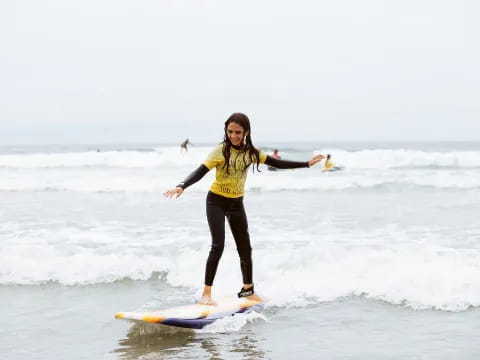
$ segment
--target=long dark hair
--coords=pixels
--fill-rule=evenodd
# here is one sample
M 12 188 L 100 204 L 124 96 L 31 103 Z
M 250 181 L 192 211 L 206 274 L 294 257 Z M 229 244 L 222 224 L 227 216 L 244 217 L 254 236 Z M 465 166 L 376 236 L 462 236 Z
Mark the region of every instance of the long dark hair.
M 257 170 L 260 172 L 259 168 L 260 160 L 259 150 L 255 148 L 252 142 L 250 122 L 248 117 L 242 113 L 234 113 L 226 120 L 224 128 L 224 136 L 223 147 L 222 152 L 225 159 L 224 169 L 226 166 L 226 173 L 229 174 L 230 162 L 230 152 L 232 145 L 228 137 L 227 128 L 230 123 L 235 123 L 243 128 L 244 132 L 248 131 L 248 135 L 246 135 L 242 149 L 243 154 L 243 158 L 244 168 L 241 170 L 245 171 L 250 164 L 256 164 Z M 250 161 L 251 162 L 247 163 L 247 156 Z M 254 171 L 255 165 L 252 170 Z

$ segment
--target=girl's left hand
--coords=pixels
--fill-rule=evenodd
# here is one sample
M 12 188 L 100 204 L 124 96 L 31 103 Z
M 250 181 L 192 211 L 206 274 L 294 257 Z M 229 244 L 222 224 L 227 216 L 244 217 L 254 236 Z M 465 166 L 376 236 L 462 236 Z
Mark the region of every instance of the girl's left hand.
M 176 187 L 175 189 L 167 190 L 163 195 L 167 197 L 173 198 L 173 197 L 177 198 L 181 196 L 184 191 L 184 189 L 180 187 Z
M 313 156 L 308 162 L 309 167 L 310 167 L 316 164 L 325 158 L 325 156 L 320 154 Z

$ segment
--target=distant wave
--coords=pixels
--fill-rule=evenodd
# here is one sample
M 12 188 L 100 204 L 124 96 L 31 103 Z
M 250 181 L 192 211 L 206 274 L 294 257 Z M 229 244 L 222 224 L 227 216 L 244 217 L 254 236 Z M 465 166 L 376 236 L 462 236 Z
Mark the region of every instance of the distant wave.
M 320 153 L 328 153 L 332 154 L 332 161 L 336 164 L 344 166 L 351 169 L 393 169 L 391 168 L 423 169 L 427 168 L 432 169 L 439 169 L 444 168 L 448 169 L 469 168 L 480 168 L 480 151 L 429 152 L 412 150 L 390 150 L 386 149 L 376 150 L 363 150 L 352 152 L 331 149 L 326 151 L 317 151 Z
M 159 192 L 171 187 L 183 179 L 205 159 L 212 147 L 197 147 L 181 154 L 178 147 L 161 147 L 151 151 L 125 151 L 17 154 L 8 154 L 0 155 L 0 191 L 70 191 L 94 193 L 101 192 Z M 342 166 L 344 170 L 330 173 L 322 172 L 323 162 L 310 169 L 304 169 L 270 172 L 263 165 L 261 173 L 250 174 L 246 186 L 247 191 L 324 191 L 347 190 L 393 190 L 397 191 L 419 188 L 468 190 L 473 189 L 480 189 L 480 152 L 473 151 L 433 152 L 410 150 L 372 150 L 348 151 L 337 149 L 322 149 L 315 152 L 331 153 L 335 165 Z M 214 176 L 213 170 L 204 179 L 187 190 L 191 192 L 207 192 Z M 303 152 L 281 153 L 285 159 L 304 160 L 313 155 L 313 151 Z
M 480 172 L 475 169 L 449 170 L 415 169 L 417 170 L 387 169 L 374 170 L 362 169 L 345 170 L 331 173 L 322 172 L 320 168 L 316 169 L 302 169 L 287 171 L 269 172 L 264 167 L 261 173 L 250 174 L 246 184 L 246 191 L 268 192 L 285 191 L 327 191 L 360 190 L 392 190 L 397 191 L 415 189 L 450 189 L 465 190 L 480 189 Z M 190 169 L 166 171 L 159 169 L 147 169 L 137 170 L 125 169 L 72 169 L 68 170 L 56 169 L 36 169 L 8 171 L 0 170 L 0 191 L 67 191 L 93 193 L 110 192 L 162 192 L 181 181 L 189 173 Z M 207 192 L 214 178 L 214 170 L 203 179 L 188 189 L 188 192 Z
M 196 154 L 196 157 L 186 153 L 180 153 L 177 148 L 165 148 L 160 151 L 116 151 L 98 152 L 94 151 L 84 152 L 62 153 L 56 153 L 14 154 L 0 155 L 0 167 L 7 168 L 27 169 L 44 168 L 90 168 L 95 167 L 118 168 L 144 168 L 167 167 L 177 167 L 203 161 L 205 154 L 204 150 L 201 155 Z
M 199 147 L 193 148 L 188 152 L 181 153 L 178 147 L 162 147 L 154 150 L 148 149 L 96 152 L 96 151 L 61 153 L 0 154 L 0 168 L 24 169 L 47 168 L 90 168 L 94 167 L 119 168 L 178 168 L 198 166 L 205 158 L 212 147 Z M 392 169 L 396 168 L 419 169 L 447 169 L 480 168 L 480 151 L 431 152 L 412 150 L 390 150 L 386 149 L 370 150 L 348 151 L 340 149 L 319 149 L 315 151 L 297 150 L 291 149 L 281 153 L 284 159 L 301 160 L 306 160 L 314 153 L 331 154 L 333 163 L 349 169 Z

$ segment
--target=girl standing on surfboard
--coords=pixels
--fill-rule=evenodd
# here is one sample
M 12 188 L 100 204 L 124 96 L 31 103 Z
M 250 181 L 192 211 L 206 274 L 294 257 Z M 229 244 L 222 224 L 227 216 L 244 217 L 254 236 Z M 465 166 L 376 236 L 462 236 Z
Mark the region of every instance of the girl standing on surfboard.
M 254 146 L 252 142 L 250 122 L 247 116 L 241 113 L 234 113 L 226 120 L 224 128 L 224 140 L 212 150 L 204 162 L 174 189 L 166 191 L 164 195 L 172 198 L 181 196 L 185 189 L 198 181 L 212 169 L 216 167 L 216 178 L 207 194 L 206 205 L 207 218 L 212 238 L 212 243 L 206 265 L 205 284 L 200 304 L 215 304 L 211 295 L 211 290 L 219 261 L 223 252 L 225 237 L 225 216 L 228 220 L 236 245 L 239 256 L 243 280 L 243 285 L 237 297 L 246 297 L 252 300 L 261 300 L 255 295 L 252 274 L 252 266 L 251 249 L 247 219 L 243 203 L 244 187 L 248 168 L 252 165 L 258 169 L 259 164 L 264 164 L 282 169 L 304 168 L 312 166 L 324 159 L 324 155 L 316 155 L 307 162 L 301 162 L 276 159 L 268 155 Z

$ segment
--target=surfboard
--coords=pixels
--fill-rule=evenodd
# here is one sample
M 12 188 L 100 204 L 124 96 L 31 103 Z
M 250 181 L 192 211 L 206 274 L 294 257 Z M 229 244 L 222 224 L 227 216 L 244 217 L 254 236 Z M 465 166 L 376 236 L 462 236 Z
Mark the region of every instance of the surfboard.
M 263 307 L 262 301 L 250 300 L 246 298 L 224 297 L 215 300 L 218 305 L 209 305 L 195 304 L 177 307 L 151 312 L 120 312 L 116 313 L 115 318 L 119 319 L 123 319 L 140 322 L 144 322 L 185 328 L 200 329 L 217 320 L 228 316 L 232 316 L 236 314 L 254 310 L 261 310 Z
M 343 170 L 343 167 L 340 167 L 334 166 L 332 167 L 331 167 L 327 169 L 322 169 L 323 172 L 333 172 Z

